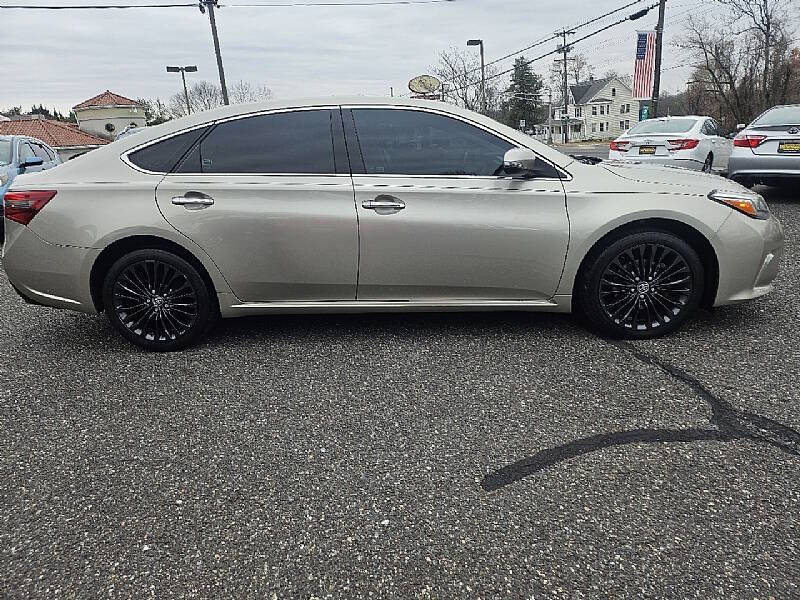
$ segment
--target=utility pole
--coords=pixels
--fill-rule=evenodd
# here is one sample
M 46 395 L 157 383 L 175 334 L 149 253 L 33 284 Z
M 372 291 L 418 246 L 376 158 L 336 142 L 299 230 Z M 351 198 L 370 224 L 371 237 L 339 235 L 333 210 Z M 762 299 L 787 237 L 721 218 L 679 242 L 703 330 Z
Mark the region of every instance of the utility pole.
M 553 135 L 552 131 L 553 127 L 552 115 L 553 111 L 552 88 L 548 88 L 548 144 L 552 146 L 553 144 Z
M 208 10 L 210 21 L 219 75 L 223 102 L 225 105 L 229 105 L 229 100 L 220 48 L 216 23 L 214 9 L 218 7 L 218 0 L 200 0 L 200 9 L 203 13 Z
M 564 29 L 556 34 L 562 36 L 562 44 L 559 49 L 563 55 L 563 91 L 564 113 L 562 120 L 563 140 L 564 145 L 569 142 L 569 114 L 568 110 L 569 104 L 568 73 L 568 54 L 571 49 L 567 42 L 567 35 L 571 35 L 575 32 Z
M 659 0 L 659 12 L 656 33 L 655 63 L 652 102 L 653 113 L 652 118 L 658 118 L 658 106 L 660 91 L 661 68 L 662 60 L 662 50 L 665 8 L 666 0 Z

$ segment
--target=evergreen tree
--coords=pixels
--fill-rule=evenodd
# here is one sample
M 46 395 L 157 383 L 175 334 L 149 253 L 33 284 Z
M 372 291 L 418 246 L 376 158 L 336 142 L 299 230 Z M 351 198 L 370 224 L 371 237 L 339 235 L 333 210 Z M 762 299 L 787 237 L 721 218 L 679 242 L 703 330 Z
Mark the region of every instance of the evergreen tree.
M 526 120 L 525 129 L 529 128 L 537 123 L 543 111 L 540 95 L 542 93 L 543 83 L 541 77 L 534 72 L 522 55 L 515 60 L 511 83 L 508 89 L 508 99 L 505 104 L 506 124 L 518 129 L 521 120 Z

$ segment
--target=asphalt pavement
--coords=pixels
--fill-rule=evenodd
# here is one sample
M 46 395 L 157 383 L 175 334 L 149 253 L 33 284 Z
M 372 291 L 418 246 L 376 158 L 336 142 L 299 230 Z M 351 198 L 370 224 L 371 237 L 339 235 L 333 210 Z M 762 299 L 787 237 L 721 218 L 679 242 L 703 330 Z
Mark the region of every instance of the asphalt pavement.
M 614 343 L 595 337 L 569 316 L 509 313 L 271 317 L 228 320 L 200 347 L 169 355 L 141 353 L 120 339 L 103 318 L 24 305 L 0 273 L 0 594 L 9 598 L 637 598 L 800 598 L 800 317 L 800 197 L 796 191 L 764 190 L 772 208 L 786 228 L 788 247 L 774 294 L 748 304 L 706 311 L 677 334 L 654 342 Z

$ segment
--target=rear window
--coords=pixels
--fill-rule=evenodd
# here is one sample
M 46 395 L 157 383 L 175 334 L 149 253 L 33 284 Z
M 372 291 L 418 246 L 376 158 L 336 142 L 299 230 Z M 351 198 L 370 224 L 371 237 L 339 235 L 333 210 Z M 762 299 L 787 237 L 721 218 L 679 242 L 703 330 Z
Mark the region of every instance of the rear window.
M 762 115 L 752 124 L 755 126 L 767 126 L 790 125 L 800 125 L 800 106 L 785 106 L 773 108 Z
M 647 134 L 666 134 L 685 133 L 692 129 L 697 122 L 695 119 L 653 119 L 642 122 L 630 129 L 628 135 Z
M 173 136 L 131 153 L 128 157 L 131 163 L 145 170 L 160 173 L 169 173 L 184 155 L 206 131 L 207 127 L 190 131 Z
M 10 140 L 0 140 L 0 165 L 4 166 L 10 164 L 12 159 L 12 145 Z

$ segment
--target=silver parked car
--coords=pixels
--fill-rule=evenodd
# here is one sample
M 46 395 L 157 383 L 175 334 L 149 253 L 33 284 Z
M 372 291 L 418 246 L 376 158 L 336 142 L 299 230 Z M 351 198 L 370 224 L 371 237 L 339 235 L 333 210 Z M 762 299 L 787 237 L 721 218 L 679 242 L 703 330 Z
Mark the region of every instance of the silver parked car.
M 217 318 L 268 313 L 485 310 L 568 311 L 579 308 L 601 332 L 619 337 L 648 338 L 675 330 L 701 305 L 731 304 L 769 293 L 783 249 L 783 231 L 761 196 L 717 176 L 668 168 L 618 164 L 585 165 L 489 118 L 445 104 L 412 100 L 358 98 L 228 106 L 149 128 L 52 171 L 18 178 L 5 200 L 8 241 L 3 250 L 5 270 L 16 290 L 30 302 L 91 313 L 104 312 L 125 338 L 149 350 L 174 350 L 199 340 Z
M 728 165 L 729 177 L 749 187 L 757 183 L 772 185 L 786 184 L 800 181 L 800 105 L 785 105 L 771 108 L 760 115 L 748 126 L 738 133 L 733 142 L 734 147 Z

